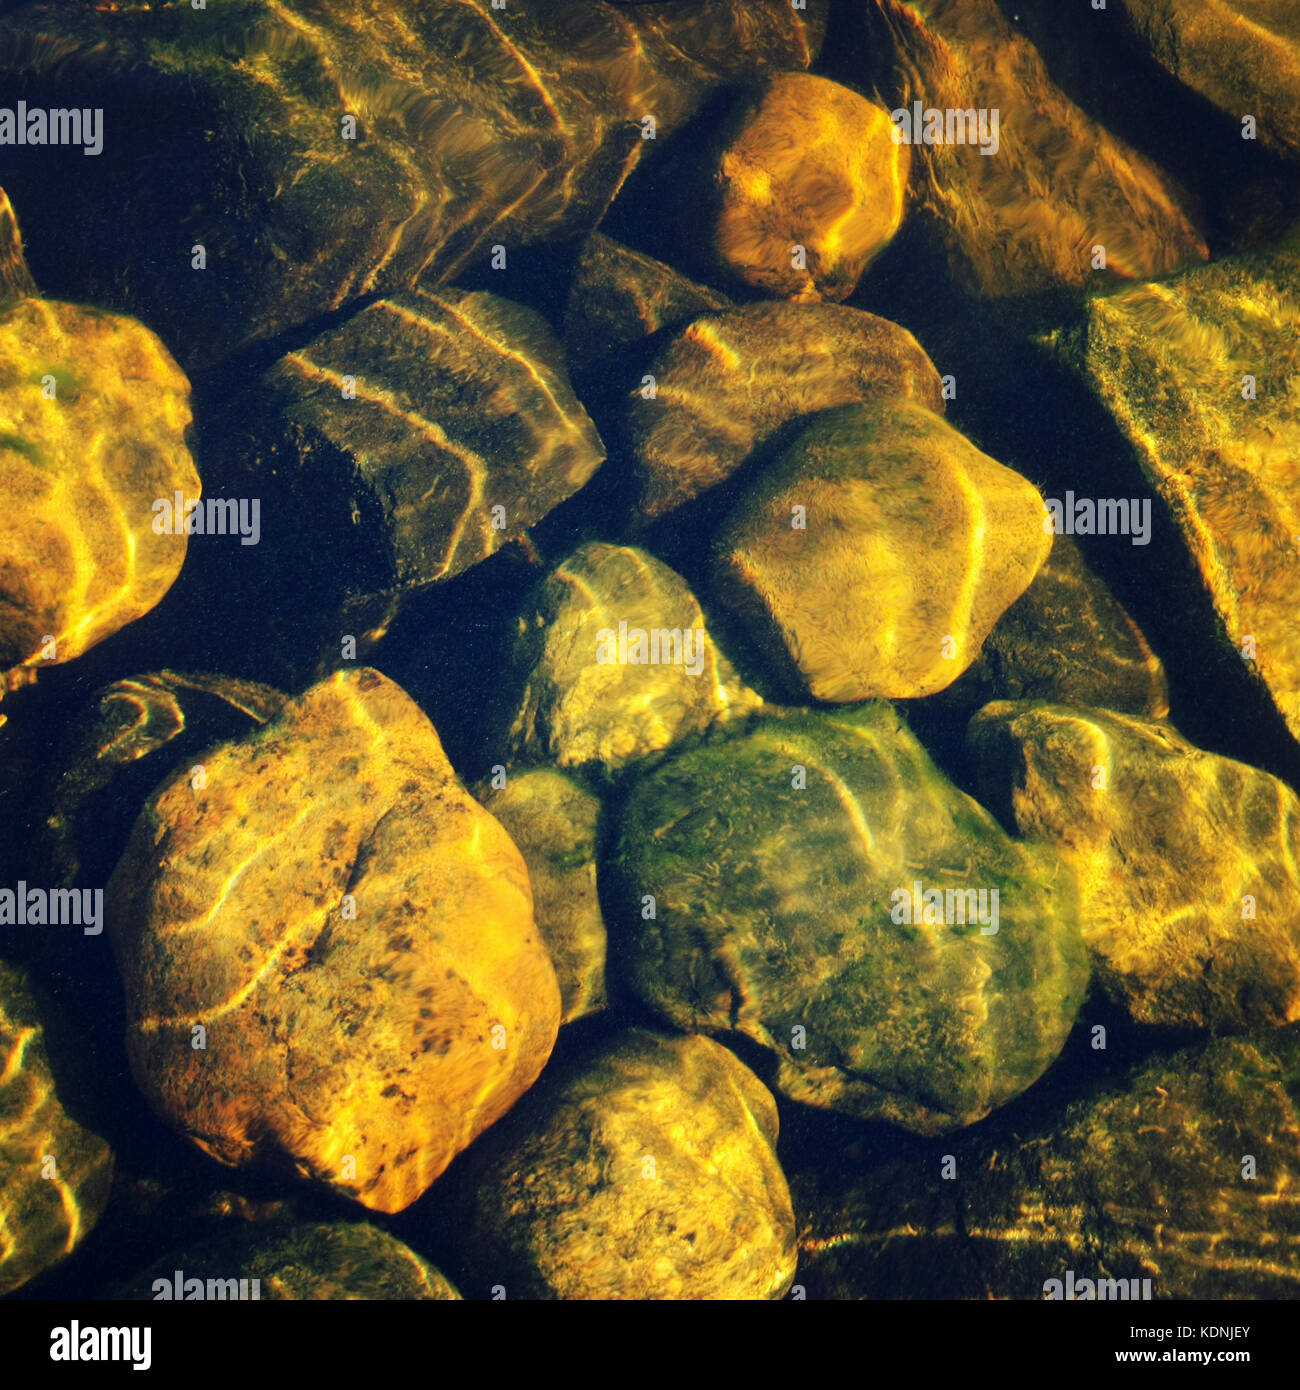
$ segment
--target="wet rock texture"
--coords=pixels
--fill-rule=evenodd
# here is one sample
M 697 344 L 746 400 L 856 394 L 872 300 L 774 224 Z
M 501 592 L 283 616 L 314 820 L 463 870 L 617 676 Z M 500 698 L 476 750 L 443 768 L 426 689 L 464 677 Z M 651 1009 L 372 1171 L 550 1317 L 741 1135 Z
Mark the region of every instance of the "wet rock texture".
M 1300 1134 L 1300 1032 L 1290 1028 L 1248 1038 L 1218 1039 L 1140 1061 L 1121 1079 L 1100 1084 L 1059 1111 L 1007 1130 L 994 1127 L 944 1146 L 956 1161 L 955 1179 L 943 1179 L 938 1151 L 887 1159 L 862 1176 L 862 1159 L 826 1163 L 791 1178 L 801 1218 L 799 1279 L 814 1298 L 945 1298 L 1044 1299 L 1047 1280 L 1139 1280 L 1128 1296 L 1140 1299 L 1149 1278 L 1151 1299 L 1294 1298 L 1300 1279 L 1300 1219 L 1294 1201 Z M 1093 1297 L 1123 1298 L 1113 1287 Z
M 883 31 L 893 47 L 892 106 L 944 112 L 944 143 L 913 143 L 913 174 L 909 197 L 918 229 L 941 248 L 956 279 L 974 294 L 996 297 L 1086 285 L 1094 275 L 1093 247 L 1105 247 L 1107 269 L 1126 277 L 1160 275 L 1207 255 L 1205 244 L 1180 202 L 1175 186 L 1155 165 L 1087 115 L 1054 84 L 1036 48 L 1008 22 L 995 0 L 880 0 Z M 976 129 L 964 143 L 947 143 L 946 111 L 999 111 L 997 154 L 982 154 Z
M 366 1223 L 301 1223 L 256 1226 L 227 1232 L 172 1252 L 117 1292 L 118 1297 L 129 1299 L 233 1299 L 242 1296 L 251 1300 L 256 1279 L 258 1300 L 418 1300 L 460 1300 L 460 1295 L 446 1277 L 398 1239 Z M 182 1275 L 177 1293 L 176 1272 Z
M 0 291 L 0 664 L 0 676 L 11 668 L 72 660 L 153 608 L 176 580 L 185 557 L 187 536 L 154 533 L 154 500 L 199 497 L 200 481 L 185 442 L 190 420 L 189 383 L 159 339 L 143 325 L 121 316 L 4 291 L 24 287 L 21 265 L 9 256 Z M 7 222 L 10 249 L 18 245 L 8 201 L 0 209 L 0 238 Z
M 718 210 L 713 236 L 715 254 L 720 265 L 740 283 L 784 299 L 841 301 L 851 295 L 868 264 L 893 238 L 903 218 L 911 149 L 894 141 L 888 112 L 850 89 L 815 75 L 785 72 L 770 79 L 738 116 L 715 175 Z
M 44 1042 L 44 1030 L 24 971 L 0 961 L 0 1233 L 0 1296 L 15 1290 L 69 1255 L 94 1227 L 109 1197 L 114 1155 L 104 1140 L 82 1126 L 60 1105 Z
M 453 576 L 498 550 L 584 485 L 605 457 L 601 439 L 570 386 L 561 348 L 538 313 L 492 294 L 452 290 L 438 294 L 418 290 L 378 301 L 279 361 L 265 381 L 275 404 L 266 464 L 296 479 L 298 507 L 351 512 L 352 542 L 361 553 L 354 587 L 379 591 L 418 587 Z
M 521 623 L 512 663 L 522 682 L 522 696 L 514 703 L 508 738 L 512 754 L 523 760 L 612 774 L 703 732 L 718 722 L 750 713 L 763 703 L 741 681 L 710 635 L 698 602 L 680 576 L 642 549 L 589 541 L 558 566 L 542 584 Z
M 597 232 L 587 239 L 575 268 L 564 319 L 564 340 L 567 365 L 575 378 L 600 374 L 614 353 L 631 348 L 665 328 L 710 312 L 719 313 L 734 307 L 727 296 L 714 288 L 693 281 L 670 266 Z
M 69 886 L 85 874 L 90 882 L 105 882 L 146 794 L 187 757 L 198 758 L 208 746 L 245 733 L 272 718 L 284 704 L 286 696 L 266 685 L 208 673 L 164 670 L 118 681 L 99 693 L 83 712 L 55 757 L 56 775 L 50 778 L 44 790 L 35 852 L 51 882 Z M 121 805 L 135 803 L 110 861 L 103 862 L 104 843 L 114 836 L 121 819 Z
M 594 226 L 632 169 L 656 144 L 643 137 L 643 118 L 653 116 L 659 141 L 680 127 L 716 89 L 766 71 L 808 67 L 821 36 L 825 15 L 799 14 L 784 0 L 722 0 L 722 4 L 624 7 L 569 0 L 494 9 L 488 0 L 429 5 L 420 0 L 327 0 L 323 3 L 244 0 L 193 19 L 192 11 L 30 4 L 7 17 L 0 58 L 5 90 L 36 105 L 64 106 L 57 93 L 75 90 L 79 105 L 102 108 L 109 137 L 96 160 L 21 162 L 10 187 L 20 205 L 31 199 L 50 210 L 37 227 L 52 260 L 72 268 L 76 296 L 121 303 L 205 360 L 306 322 L 364 295 L 407 289 L 422 275 L 445 284 L 504 248 L 563 238 Z M 159 265 L 152 238 L 158 226 L 169 228 L 176 263 Z M 192 245 L 207 251 L 206 272 L 191 269 Z
M 1258 139 L 1290 158 L 1300 158 L 1300 13 L 1286 0 L 1118 0 L 1132 34 L 1155 61 L 1234 120 L 1253 115 Z
M 1003 614 L 984 643 L 976 660 L 957 682 L 935 697 L 936 702 L 967 707 L 970 712 L 994 700 L 1038 699 L 1065 705 L 1099 706 L 1161 720 L 1169 713 L 1169 688 L 1164 666 L 1139 628 L 1102 580 L 1088 568 L 1075 542 L 1065 534 L 1054 536 L 1051 551 L 1026 592 Z
M 431 724 L 401 689 L 375 671 L 336 674 L 291 702 L 263 730 L 208 754 L 200 788 L 186 770 L 160 787 L 139 819 L 106 894 L 109 926 L 127 996 L 127 1048 L 136 1080 L 159 1113 L 213 1157 L 234 1166 L 262 1160 L 329 1184 L 374 1210 L 397 1212 L 420 1196 L 460 1149 L 503 1114 L 540 1073 L 556 1037 L 561 1005 L 553 968 L 535 927 L 526 867 L 504 830 L 458 786 Z
M 1222 260 L 1160 284 L 1143 284 L 1087 303 L 1082 323 L 1049 336 L 1048 343 L 1096 395 L 1132 448 L 1135 461 L 1163 498 L 1205 582 L 1224 634 L 1262 682 L 1293 733 L 1300 739 L 1300 626 L 1295 619 L 1300 572 L 1300 435 L 1293 384 L 1300 369 L 1300 228 L 1275 251 Z
M 1300 1013 L 1300 800 L 1286 784 L 1256 768 L 1197 749 L 1167 725 L 1103 710 L 997 702 L 979 713 L 968 734 L 987 803 L 1003 810 L 1022 835 L 1050 841 L 1073 867 L 1081 884 L 1081 920 L 1101 984 L 1139 1023 L 1232 1030 L 1297 1022 Z
M 974 1122 L 1028 1087 L 1055 1058 L 1069 1031 L 1087 980 L 1072 879 L 1054 855 L 1010 840 L 985 810 L 946 781 L 889 705 L 869 704 L 855 710 L 766 717 L 745 734 L 684 752 L 637 783 L 620 820 L 617 851 L 620 903 L 610 954 L 638 997 L 678 1028 L 751 1038 L 771 1053 L 778 1089 L 786 1098 L 866 1119 L 883 1119 L 919 1133 L 943 1133 Z M 977 890 L 937 916 L 911 910 L 914 885 L 923 890 Z M 987 926 L 977 918 L 983 888 Z
M 504 1285 L 507 1298 L 657 1300 L 778 1299 L 789 1289 L 795 1270 L 794 1218 L 784 1177 L 774 1155 L 779 1121 L 774 1100 L 758 1079 L 726 1049 L 703 1037 L 666 1037 L 638 1029 L 619 1034 L 585 1055 L 545 1086 L 545 1105 L 527 1104 L 475 1154 L 469 1240 L 475 1276 L 484 1286 Z
M 655 381 L 653 397 L 638 386 L 628 398 L 627 431 L 641 485 L 640 513 L 654 519 L 724 480 L 783 428 L 820 411 L 859 402 L 912 401 L 940 413 L 944 410 L 942 380 L 926 354 L 909 331 L 869 313 L 837 305 L 754 304 L 724 314 L 700 316 L 668 340 L 648 368 Z
M 1027 588 L 1052 547 L 1043 527 L 1044 501 L 1029 481 L 986 456 L 929 409 L 903 400 L 875 406 L 855 406 L 822 413 L 761 473 L 720 530 L 715 545 L 715 580 L 719 594 L 741 615 L 774 661 L 821 701 L 853 702 L 876 697 L 924 697 L 949 685 L 971 664 L 997 620 Z
M 605 1007 L 606 932 L 597 891 L 596 870 L 599 799 L 569 777 L 544 767 L 506 773 L 504 786 L 494 786 L 493 778 L 473 788 L 475 797 L 504 827 L 526 861 L 533 892 L 536 921 L 556 970 L 562 1001 L 562 1023 L 600 1011 Z

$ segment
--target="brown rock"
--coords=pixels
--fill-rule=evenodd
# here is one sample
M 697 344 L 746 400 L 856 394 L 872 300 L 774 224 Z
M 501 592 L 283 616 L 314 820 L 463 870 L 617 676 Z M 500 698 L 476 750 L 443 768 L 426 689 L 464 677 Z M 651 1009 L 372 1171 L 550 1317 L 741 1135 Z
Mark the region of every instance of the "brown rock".
M 255 734 L 208 753 L 200 787 L 184 772 L 161 786 L 139 820 L 107 891 L 110 930 L 127 995 L 128 1049 L 134 1076 L 158 1112 L 216 1159 L 236 1166 L 265 1158 L 324 1182 L 377 1210 L 396 1212 L 415 1200 L 470 1141 L 503 1114 L 541 1071 L 556 1036 L 561 1005 L 553 969 L 536 929 L 525 863 L 499 824 L 460 789 L 431 724 L 400 688 L 374 671 L 359 668 L 313 686 Z

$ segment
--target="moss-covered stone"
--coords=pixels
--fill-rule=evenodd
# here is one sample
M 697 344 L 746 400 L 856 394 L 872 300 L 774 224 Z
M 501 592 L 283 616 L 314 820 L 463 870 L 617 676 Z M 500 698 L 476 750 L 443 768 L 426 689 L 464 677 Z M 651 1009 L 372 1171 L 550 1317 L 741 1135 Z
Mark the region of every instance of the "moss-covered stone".
M 969 737 L 985 800 L 1008 815 L 1022 834 L 1051 842 L 1074 869 L 1081 887 L 1081 920 L 1099 980 L 1110 996 L 1141 1023 L 1230 1030 L 1300 1021 L 1300 799 L 1286 784 L 1256 768 L 1197 749 L 1167 725 L 1105 710 L 999 702 L 986 707 L 971 723 Z
M 1044 530 L 1044 501 L 1030 482 L 978 450 L 939 416 L 909 400 L 823 411 L 760 475 L 721 528 L 715 544 L 715 581 L 719 595 L 742 616 L 777 667 L 822 701 L 851 702 L 877 697 L 921 697 L 947 687 L 969 666 L 1002 613 L 1027 589 L 1052 546 Z
M 744 733 L 683 752 L 635 784 L 620 821 L 617 860 L 620 913 L 611 924 L 611 959 L 641 1000 L 679 1028 L 751 1038 L 772 1053 L 777 1089 L 790 1099 L 931 1134 L 971 1124 L 1028 1087 L 1056 1057 L 1070 1029 L 1088 979 L 1072 877 L 1054 854 L 1010 840 L 985 810 L 946 781 L 889 705 L 871 704 L 849 711 L 785 714 L 763 718 Z
M 44 1030 L 24 972 L 0 961 L 0 1233 L 0 1295 L 11 1292 L 68 1256 L 93 1229 L 108 1199 L 113 1169 L 113 1154 L 106 1142 L 71 1118 L 59 1101 L 44 1042 Z
M 508 745 L 519 759 L 616 774 L 630 764 L 659 753 L 725 719 L 742 716 L 761 706 L 761 698 L 743 685 L 707 629 L 700 605 L 681 577 L 643 550 L 591 541 L 581 546 L 541 584 L 520 623 L 512 661 L 523 694 L 513 702 Z
M 445 1277 L 401 1241 L 366 1223 L 300 1223 L 257 1226 L 228 1231 L 172 1252 L 116 1292 L 121 1299 L 175 1299 L 342 1300 L 460 1300 L 460 1295 Z
M 475 1136 L 501 1116 L 538 1075 L 556 1038 L 561 1006 L 554 971 L 536 928 L 525 863 L 499 824 L 460 788 L 430 722 L 398 686 L 364 667 L 315 685 L 248 738 L 210 751 L 199 776 L 186 769 L 160 786 L 141 815 L 107 891 L 108 924 L 127 996 L 127 1047 L 134 1076 L 156 1111 L 213 1157 L 232 1166 L 264 1161 L 325 1183 L 376 1210 L 394 1212 L 412 1203 Z
M 703 1037 L 665 1037 L 640 1029 L 618 1034 L 546 1080 L 535 1095 L 475 1152 L 469 1177 L 473 1195 L 466 1249 L 481 1287 L 504 1286 L 507 1298 L 656 1300 L 777 1299 L 787 1290 L 795 1274 L 794 1221 L 784 1176 L 774 1154 L 779 1122 L 775 1102 L 760 1081 L 726 1049 Z
M 505 773 L 504 786 L 491 777 L 475 786 L 472 793 L 506 829 L 528 865 L 537 923 L 555 967 L 562 999 L 562 1023 L 602 1010 L 606 1003 L 606 934 L 596 884 L 597 826 L 601 802 L 572 779 L 546 767 Z

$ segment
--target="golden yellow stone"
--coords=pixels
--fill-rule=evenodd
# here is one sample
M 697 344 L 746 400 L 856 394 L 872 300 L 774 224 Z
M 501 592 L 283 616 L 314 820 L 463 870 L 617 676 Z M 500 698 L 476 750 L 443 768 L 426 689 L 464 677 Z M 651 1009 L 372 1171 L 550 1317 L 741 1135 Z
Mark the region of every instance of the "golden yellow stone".
M 999 617 L 1026 590 L 1052 547 L 1044 529 L 1044 501 L 1029 481 L 985 455 L 935 413 L 902 400 L 875 406 L 851 406 L 818 414 L 785 452 L 763 472 L 720 530 L 715 547 L 715 578 L 719 594 L 744 618 L 776 667 L 822 701 L 854 702 L 876 697 L 919 698 L 946 688 L 972 663 Z
M 142 814 L 108 888 L 108 922 L 126 991 L 128 1050 L 134 1076 L 158 1112 L 219 1161 L 237 1166 L 263 1159 L 323 1182 L 376 1210 L 397 1212 L 418 1198 L 462 1148 L 504 1113 L 540 1073 L 554 1043 L 561 1011 L 555 973 L 535 925 L 525 862 L 501 826 L 460 788 L 429 720 L 398 686 L 365 668 L 338 674 L 311 688 L 248 738 L 210 750 L 198 775 L 188 769 L 162 785 Z
M 889 113 L 847 88 L 819 76 L 785 72 L 772 79 L 742 119 L 719 164 L 720 208 L 714 234 L 715 252 L 725 267 L 748 285 L 781 298 L 842 301 L 852 293 L 869 262 L 892 239 L 902 221 L 910 160 L 908 147 L 894 142 Z

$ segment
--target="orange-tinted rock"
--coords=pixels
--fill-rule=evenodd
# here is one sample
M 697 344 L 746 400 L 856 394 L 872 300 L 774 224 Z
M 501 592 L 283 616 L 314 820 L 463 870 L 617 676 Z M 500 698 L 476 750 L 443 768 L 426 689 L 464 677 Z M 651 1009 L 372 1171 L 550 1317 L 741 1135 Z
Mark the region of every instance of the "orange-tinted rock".
M 473 1138 L 497 1119 L 537 1077 L 555 1040 L 561 1007 L 554 971 L 534 923 L 531 891 L 522 857 L 497 822 L 460 788 L 430 722 L 397 685 L 364 667 L 320 682 L 248 738 L 209 751 L 198 787 L 188 769 L 159 788 L 139 820 L 108 889 L 108 921 L 127 996 L 128 1048 L 134 1076 L 157 1111 L 219 1161 L 235 1165 L 265 1160 L 328 1184 L 374 1209 L 393 1212 L 413 1202 Z
M 888 112 L 840 84 L 807 73 L 782 73 L 769 80 L 742 115 L 721 157 L 717 175 L 719 209 L 714 230 L 714 251 L 721 265 L 744 284 L 782 298 L 838 301 L 850 296 L 870 261 L 892 238 L 902 221 L 911 150 L 894 140 Z

